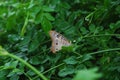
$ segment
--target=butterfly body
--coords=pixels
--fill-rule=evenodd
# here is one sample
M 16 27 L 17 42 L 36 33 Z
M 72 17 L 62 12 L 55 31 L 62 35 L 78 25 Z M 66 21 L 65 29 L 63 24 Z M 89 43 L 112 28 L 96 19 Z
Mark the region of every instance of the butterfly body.
M 54 54 L 57 50 L 58 51 L 62 49 L 62 46 L 66 46 L 66 47 L 71 45 L 71 42 L 67 40 L 64 36 L 59 33 L 55 32 L 57 31 L 52 31 L 52 29 L 49 33 L 52 40 L 52 45 L 51 50 Z

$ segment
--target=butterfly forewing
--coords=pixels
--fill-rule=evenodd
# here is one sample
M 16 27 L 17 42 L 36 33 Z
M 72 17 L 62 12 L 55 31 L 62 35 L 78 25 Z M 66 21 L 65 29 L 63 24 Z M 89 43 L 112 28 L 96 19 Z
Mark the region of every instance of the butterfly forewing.
M 51 51 L 54 53 L 57 51 L 61 50 L 62 46 L 70 46 L 71 44 L 64 36 L 59 33 L 58 33 L 55 31 L 50 31 L 49 33 L 52 40 L 52 44 Z

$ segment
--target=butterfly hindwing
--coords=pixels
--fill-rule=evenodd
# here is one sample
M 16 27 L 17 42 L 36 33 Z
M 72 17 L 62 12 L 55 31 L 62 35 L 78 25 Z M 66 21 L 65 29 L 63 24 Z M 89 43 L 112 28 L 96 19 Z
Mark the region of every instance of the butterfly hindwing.
M 50 31 L 49 33 L 52 40 L 52 44 L 51 51 L 54 53 L 57 51 L 61 50 L 62 46 L 68 46 L 72 44 L 63 36 L 59 33 L 58 33 L 55 31 Z

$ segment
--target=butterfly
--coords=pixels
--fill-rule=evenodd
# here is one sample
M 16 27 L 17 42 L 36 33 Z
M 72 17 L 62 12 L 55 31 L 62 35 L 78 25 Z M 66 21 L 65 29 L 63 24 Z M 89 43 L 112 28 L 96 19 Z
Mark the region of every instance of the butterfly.
M 50 32 L 49 30 L 49 34 L 52 40 L 52 45 L 51 50 L 54 54 L 55 53 L 60 50 L 61 50 L 64 45 L 66 47 L 71 45 L 71 42 L 64 37 L 64 36 L 59 33 L 55 31 L 51 30 Z

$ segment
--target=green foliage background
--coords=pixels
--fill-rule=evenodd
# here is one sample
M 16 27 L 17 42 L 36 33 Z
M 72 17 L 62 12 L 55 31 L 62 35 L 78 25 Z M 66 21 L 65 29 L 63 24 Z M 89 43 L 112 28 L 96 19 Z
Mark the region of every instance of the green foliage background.
M 99 67 L 99 71 L 103 73 L 103 80 L 120 80 L 120 75 L 119 77 L 120 71 L 120 34 L 120 0 L 0 0 L 0 45 L 9 52 L 23 59 L 27 62 L 34 66 L 37 70 L 41 72 L 48 78 L 52 80 L 72 80 L 75 74 L 78 70 L 87 69 L 95 67 Z M 8 57 L 4 57 L 0 56 L 0 80 L 41 80 L 32 70 L 27 68 L 24 64 L 12 58 Z M 72 48 L 68 48 L 69 52 L 61 51 L 56 54 L 52 54 L 50 51 L 51 41 L 48 33 L 51 29 L 61 33 L 65 36 L 74 43 Z

